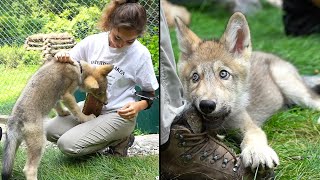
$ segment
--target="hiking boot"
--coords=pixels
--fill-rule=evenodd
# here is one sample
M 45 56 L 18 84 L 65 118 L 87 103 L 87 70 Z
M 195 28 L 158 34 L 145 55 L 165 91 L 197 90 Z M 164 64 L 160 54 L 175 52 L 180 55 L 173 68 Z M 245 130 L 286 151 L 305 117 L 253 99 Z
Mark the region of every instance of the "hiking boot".
M 171 129 L 168 146 L 165 150 L 161 151 L 160 161 L 161 163 L 161 179 L 185 179 L 183 180 L 192 179 L 224 179 L 233 180 L 247 178 L 253 179 L 252 173 L 246 171 L 242 163 L 241 158 L 237 156 L 229 149 L 225 145 L 206 133 L 206 132 L 194 134 L 187 128 L 180 125 L 173 125 Z
M 270 180 L 274 178 L 274 173 L 273 169 L 266 170 L 261 168 L 256 171 L 258 172 L 252 172 L 250 168 L 245 168 L 240 157 L 236 156 L 234 152 L 221 142 L 216 139 L 216 133 L 211 132 L 215 127 L 211 127 L 206 124 L 202 115 L 193 105 L 188 106 L 175 118 L 174 123 L 171 128 L 169 139 L 165 144 L 160 146 L 160 161 L 161 165 L 160 167 L 161 175 L 160 179 L 181 179 L 185 180 L 202 179 L 214 179 L 218 180 L 225 179 L 231 180 L 244 179 L 249 179 Z M 210 131 L 213 135 L 209 134 L 206 129 L 210 129 Z
M 124 157 L 128 156 L 128 151 L 129 147 L 131 147 L 133 145 L 135 138 L 133 134 L 130 134 L 129 136 L 125 138 L 118 144 L 114 146 L 109 146 L 108 150 L 107 151 L 108 154 L 120 157 Z

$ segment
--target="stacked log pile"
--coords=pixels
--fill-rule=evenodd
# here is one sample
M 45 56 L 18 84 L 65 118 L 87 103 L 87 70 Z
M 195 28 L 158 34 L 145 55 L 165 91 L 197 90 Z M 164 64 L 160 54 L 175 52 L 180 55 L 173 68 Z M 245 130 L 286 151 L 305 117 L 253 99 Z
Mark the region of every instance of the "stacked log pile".
M 68 51 L 69 50 L 76 45 L 76 43 L 73 36 L 72 36 L 67 33 L 51 33 L 49 34 L 35 34 L 28 37 L 26 39 L 24 46 L 27 50 L 31 50 L 42 51 L 43 55 L 43 60 L 46 61 L 51 59 L 58 52 L 64 50 Z

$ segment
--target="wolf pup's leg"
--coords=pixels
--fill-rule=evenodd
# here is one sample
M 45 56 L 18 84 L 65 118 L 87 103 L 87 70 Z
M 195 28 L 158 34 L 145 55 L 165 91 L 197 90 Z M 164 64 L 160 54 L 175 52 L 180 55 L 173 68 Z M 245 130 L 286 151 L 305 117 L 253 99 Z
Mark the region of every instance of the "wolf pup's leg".
M 96 116 L 92 114 L 90 115 L 86 115 L 82 113 L 80 107 L 77 105 L 75 97 L 69 92 L 74 92 L 74 89 L 76 89 L 77 85 L 76 83 L 73 83 L 66 92 L 63 96 L 62 99 L 67 108 L 69 109 L 74 116 L 78 118 L 79 122 L 84 123 L 82 122 L 86 122 L 96 117 Z
M 295 67 L 291 64 L 287 62 L 283 61 L 276 61 L 271 63 L 270 67 L 270 71 L 272 75 L 274 80 L 279 87 L 286 98 L 287 98 L 295 104 L 305 107 L 307 107 L 320 111 L 320 97 L 314 92 L 309 88 L 306 85 L 303 81 L 302 77 L 299 75 Z M 320 123 L 320 117 L 317 122 Z
M 274 150 L 268 145 L 267 138 L 263 130 L 254 123 L 251 118 L 245 110 L 243 112 L 236 115 L 233 119 L 235 119 L 237 124 L 234 126 L 240 126 L 240 130 L 241 130 L 244 136 L 241 145 L 241 150 L 242 150 L 241 154 L 243 161 L 244 165 L 253 169 L 257 168 L 258 166 L 262 166 L 262 168 L 273 168 L 279 164 L 279 160 L 278 156 Z
M 70 112 L 66 110 L 62 107 L 62 105 L 60 101 L 58 101 L 55 106 L 54 108 L 59 116 L 66 116 L 70 115 Z
M 8 128 L 5 137 L 4 150 L 3 154 L 2 167 L 2 180 L 9 180 L 12 175 L 14 160 L 16 152 L 16 151 L 21 143 L 21 131 L 15 127 L 10 127 L 10 125 L 8 125 Z
M 46 140 L 42 128 L 34 127 L 27 127 L 25 131 L 25 141 L 27 148 L 27 160 L 25 166 L 23 170 L 25 174 L 27 180 L 37 180 L 37 173 L 40 162 L 43 152 L 44 148 L 44 144 Z

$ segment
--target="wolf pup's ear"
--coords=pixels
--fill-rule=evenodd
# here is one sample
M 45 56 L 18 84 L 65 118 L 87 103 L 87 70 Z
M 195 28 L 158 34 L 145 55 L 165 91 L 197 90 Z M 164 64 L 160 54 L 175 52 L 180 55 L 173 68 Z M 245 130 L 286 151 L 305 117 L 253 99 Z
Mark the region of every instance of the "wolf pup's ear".
M 221 43 L 225 44 L 225 45 L 230 53 L 232 53 L 235 57 L 239 57 L 250 58 L 252 49 L 251 44 L 251 40 L 249 27 L 245 17 L 242 13 L 238 12 L 235 12 L 230 18 L 228 24 L 224 33 L 220 40 Z
M 95 78 L 92 76 L 87 76 L 89 77 L 85 78 L 84 83 L 85 90 L 88 90 L 99 89 L 99 85 Z
M 180 18 L 176 16 L 175 19 L 176 28 L 178 44 L 179 44 L 179 48 L 181 52 L 187 55 L 192 53 L 198 46 L 202 40 L 186 26 Z
M 107 65 L 109 64 L 105 65 L 99 66 L 98 65 L 97 70 L 99 73 L 100 74 L 103 76 L 107 76 L 112 70 L 114 66 L 112 65 Z

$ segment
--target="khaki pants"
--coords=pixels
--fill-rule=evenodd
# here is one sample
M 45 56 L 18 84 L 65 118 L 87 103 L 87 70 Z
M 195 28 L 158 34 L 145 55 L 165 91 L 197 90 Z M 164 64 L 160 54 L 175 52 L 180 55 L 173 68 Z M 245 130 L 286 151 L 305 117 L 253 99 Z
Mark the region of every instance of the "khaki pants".
M 71 156 L 80 156 L 93 153 L 98 151 L 111 145 L 114 145 L 118 143 L 123 139 L 128 136 L 132 133 L 135 127 L 136 121 L 136 117 L 132 120 L 127 120 L 122 118 L 115 112 L 110 112 L 110 113 L 101 115 L 96 118 L 89 121 L 81 124 L 77 121 L 73 115 L 71 115 L 64 117 L 60 117 L 58 116 L 48 121 L 45 126 L 47 140 L 56 143 L 61 151 L 65 154 Z

